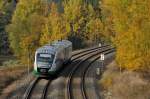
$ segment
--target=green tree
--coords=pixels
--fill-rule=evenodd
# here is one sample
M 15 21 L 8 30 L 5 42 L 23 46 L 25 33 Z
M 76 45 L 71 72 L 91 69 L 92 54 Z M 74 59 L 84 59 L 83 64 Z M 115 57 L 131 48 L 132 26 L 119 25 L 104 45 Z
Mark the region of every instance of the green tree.
M 15 0 L 7 0 L 3 1 L 5 0 L 0 0 L 0 54 L 9 54 L 10 52 L 8 39 L 8 35 L 6 31 L 5 30 L 6 25 L 9 24 L 9 23 L 11 19 L 12 14 L 15 8 L 16 4 Z

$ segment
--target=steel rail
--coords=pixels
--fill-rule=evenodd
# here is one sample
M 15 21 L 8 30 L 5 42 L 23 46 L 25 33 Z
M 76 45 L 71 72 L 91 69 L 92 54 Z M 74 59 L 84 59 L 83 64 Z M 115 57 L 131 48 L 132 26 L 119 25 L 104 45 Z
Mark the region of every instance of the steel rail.
M 76 53 L 71 56 L 71 58 L 75 57 L 76 56 L 84 53 L 89 51 L 98 49 L 104 47 L 109 46 L 110 45 L 104 45 L 100 47 L 97 47 L 86 49 L 82 51 Z
M 35 79 L 31 82 L 31 84 L 27 89 L 24 95 L 24 99 L 29 99 L 33 90 L 35 86 L 39 80 L 39 77 L 35 77 L 37 78 Z
M 79 63 L 75 65 L 73 69 L 69 74 L 69 77 L 67 85 L 67 93 L 68 97 L 67 95 L 68 99 L 73 99 L 72 90 L 70 89 L 72 89 L 71 85 L 73 77 L 73 76 L 75 72 L 79 67 L 80 65 L 89 59 L 97 55 L 98 54 L 102 53 L 111 49 L 113 48 L 108 48 L 104 50 L 103 49 L 99 51 L 98 52 L 94 51 L 92 51 L 97 53 L 93 53 L 95 54 L 92 53 L 92 55 L 91 55 L 88 57 L 84 59 L 79 62 L 77 62 Z
M 92 64 L 100 58 L 100 55 L 97 57 L 89 63 L 87 67 L 85 68 L 83 73 L 82 76 L 81 80 L 81 84 L 80 87 L 81 85 L 81 90 L 83 99 L 88 99 L 85 86 L 85 77 L 88 70 L 92 65 Z M 105 55 L 109 54 L 115 51 L 116 50 L 112 49 L 103 53 Z
M 106 45 L 105 46 L 99 47 L 95 49 L 91 49 L 87 51 L 85 51 L 82 53 L 77 54 L 80 56 L 78 56 L 71 60 L 72 61 L 73 61 L 81 57 L 89 54 L 93 52 L 93 51 L 97 51 L 103 48 L 109 47 L 111 46 Z M 80 54 L 81 54 L 82 55 L 80 55 Z
M 41 99 L 46 99 L 46 98 L 48 87 L 50 84 L 52 80 L 48 80 L 48 81 L 45 87 L 44 88 L 43 93 Z

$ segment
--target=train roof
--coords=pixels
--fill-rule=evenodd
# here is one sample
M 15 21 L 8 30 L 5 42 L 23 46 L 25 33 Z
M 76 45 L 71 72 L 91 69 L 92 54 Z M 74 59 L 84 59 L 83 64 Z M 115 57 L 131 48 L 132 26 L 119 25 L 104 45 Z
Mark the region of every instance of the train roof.
M 51 44 L 48 44 L 37 49 L 36 52 L 39 53 L 48 53 L 55 54 L 57 50 L 58 51 L 61 50 L 70 46 L 72 46 L 72 43 L 70 41 L 66 40 L 62 40 L 60 41 L 55 41 Z
M 38 53 L 48 53 L 55 54 L 56 50 L 56 48 L 52 46 L 44 46 L 39 48 L 35 51 Z
M 70 41 L 66 40 L 58 40 L 60 41 L 56 41 L 52 43 L 52 45 L 58 47 L 56 46 L 61 46 L 65 47 L 72 46 L 72 43 Z

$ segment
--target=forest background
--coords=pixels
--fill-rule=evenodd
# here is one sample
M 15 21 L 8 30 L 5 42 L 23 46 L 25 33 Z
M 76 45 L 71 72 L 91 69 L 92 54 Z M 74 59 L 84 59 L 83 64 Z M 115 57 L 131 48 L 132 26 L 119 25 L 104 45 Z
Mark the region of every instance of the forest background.
M 0 55 L 12 55 L 17 57 L 22 63 L 26 63 L 28 57 L 32 63 L 35 50 L 39 47 L 55 40 L 64 39 L 68 39 L 73 42 L 74 49 L 84 48 L 89 46 L 98 44 L 100 42 L 106 42 L 112 44 L 116 49 L 116 61 L 120 69 L 125 69 L 135 71 L 140 71 L 149 72 L 150 68 L 150 39 L 150 16 L 150 0 L 0 0 Z

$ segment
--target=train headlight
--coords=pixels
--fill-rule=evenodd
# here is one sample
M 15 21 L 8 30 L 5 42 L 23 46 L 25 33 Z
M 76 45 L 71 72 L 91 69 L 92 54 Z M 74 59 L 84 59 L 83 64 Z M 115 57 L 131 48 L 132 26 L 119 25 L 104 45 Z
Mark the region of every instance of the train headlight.
M 49 65 L 49 69 L 51 66 L 53 65 Z

